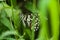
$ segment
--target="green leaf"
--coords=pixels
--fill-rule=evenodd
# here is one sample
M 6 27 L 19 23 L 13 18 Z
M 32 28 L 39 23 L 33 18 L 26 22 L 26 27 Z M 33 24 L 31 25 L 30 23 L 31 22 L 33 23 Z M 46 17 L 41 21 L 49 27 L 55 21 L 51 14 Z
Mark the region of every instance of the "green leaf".
M 4 8 L 5 12 L 6 12 L 7 16 L 11 18 L 12 16 L 12 8 L 10 7 L 6 8 Z
M 19 38 L 21 39 L 17 39 L 20 40 L 26 40 L 22 38 Z
M 5 31 L 7 32 L 3 32 L 0 36 L 0 39 L 4 39 L 6 37 L 11 35 L 15 35 L 19 37 L 19 35 L 15 32 L 17 31 Z
M 6 8 L 10 7 L 10 6 L 3 2 L 1 3 L 0 4 L 0 10 L 5 7 Z
M 26 29 L 26 32 L 29 36 L 31 40 L 31 33 L 32 35 L 31 30 L 27 29 Z
M 3 23 L 9 30 L 14 30 L 13 26 L 10 21 L 6 18 L 3 18 L 0 20 L 2 24 Z
M 4 39 L 9 40 L 17 40 L 13 38 L 8 38 L 8 37 Z
M 1 2 L 0 5 L 0 12 L 3 7 L 3 4 Z
M 33 4 L 32 2 L 27 2 L 25 6 L 25 8 L 34 13 L 35 13 L 37 9 L 35 10 L 34 11 Z

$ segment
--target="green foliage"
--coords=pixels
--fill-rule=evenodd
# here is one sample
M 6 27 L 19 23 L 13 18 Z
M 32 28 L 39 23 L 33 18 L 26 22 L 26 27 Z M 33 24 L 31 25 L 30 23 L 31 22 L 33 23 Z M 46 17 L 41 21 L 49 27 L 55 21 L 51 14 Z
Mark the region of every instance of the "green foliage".
M 26 8 L 28 11 L 30 11 L 32 15 L 33 14 L 33 15 L 38 15 L 38 18 L 39 18 L 39 24 L 40 26 L 39 26 L 40 29 L 39 29 L 39 31 L 37 35 L 39 36 L 37 38 L 38 40 L 59 40 L 59 35 L 60 35 L 59 30 L 60 30 L 59 26 L 60 26 L 60 23 L 59 22 L 60 22 L 60 20 L 59 20 L 60 18 L 59 18 L 60 14 L 59 14 L 60 12 L 59 11 L 60 9 L 59 1 L 58 0 L 39 0 L 37 1 L 37 0 L 33 0 L 32 2 L 31 0 L 26 0 L 26 1 L 23 1 L 20 3 L 20 5 L 17 5 L 18 3 L 17 0 L 10 0 L 8 1 L 6 0 L 6 1 L 2 1 L 2 2 L 0 2 L 0 40 L 35 40 L 35 32 L 34 32 L 34 27 L 35 27 L 35 16 L 32 18 L 31 28 L 28 28 L 28 26 L 26 27 L 23 25 L 23 23 L 22 23 L 22 19 L 20 18 L 21 16 L 20 16 L 22 13 L 24 13 L 21 7 L 20 6 L 24 3 L 24 5 L 23 4 L 24 8 Z M 7 2 L 9 2 L 8 4 Z M 17 6 L 19 6 L 18 8 Z M 21 8 L 19 9 L 19 7 Z M 7 2 L 6 1 L 7 1 Z M 10 6 L 9 5 L 10 5 Z M 17 7 L 17 8 L 16 7 Z M 27 14 L 28 14 L 28 13 Z

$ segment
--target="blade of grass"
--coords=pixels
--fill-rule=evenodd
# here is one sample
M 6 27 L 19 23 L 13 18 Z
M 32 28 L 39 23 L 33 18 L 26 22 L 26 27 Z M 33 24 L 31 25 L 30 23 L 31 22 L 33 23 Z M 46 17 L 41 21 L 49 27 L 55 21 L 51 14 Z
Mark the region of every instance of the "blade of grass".
M 35 21 L 35 17 L 33 17 L 32 26 L 32 36 L 31 40 L 35 40 L 34 28 Z M 33 0 L 33 10 L 36 10 L 36 0 Z M 34 14 L 36 14 L 35 11 Z
M 12 9 L 12 18 L 10 18 L 10 22 L 13 17 L 13 19 L 15 30 L 18 34 L 18 30 L 16 28 L 17 26 L 15 24 L 14 17 L 13 6 L 13 0 L 10 0 Z M 15 38 L 17 40 L 18 40 L 16 35 Z

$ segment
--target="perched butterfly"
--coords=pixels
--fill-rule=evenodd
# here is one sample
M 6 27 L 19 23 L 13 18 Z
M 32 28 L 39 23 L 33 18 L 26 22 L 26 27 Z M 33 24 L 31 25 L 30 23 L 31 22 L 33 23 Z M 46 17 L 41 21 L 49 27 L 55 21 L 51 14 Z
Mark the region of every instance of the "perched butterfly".
M 39 20 L 37 15 L 30 14 L 26 13 L 28 14 L 21 14 L 20 17 L 21 15 L 21 19 L 22 21 L 24 26 L 27 27 L 29 27 L 32 31 L 31 27 L 32 27 L 31 23 L 32 25 L 32 20 L 34 19 L 32 19 L 35 15 L 34 21 L 35 19 L 35 25 L 34 23 L 35 28 L 34 26 L 34 31 L 38 31 L 39 27 Z

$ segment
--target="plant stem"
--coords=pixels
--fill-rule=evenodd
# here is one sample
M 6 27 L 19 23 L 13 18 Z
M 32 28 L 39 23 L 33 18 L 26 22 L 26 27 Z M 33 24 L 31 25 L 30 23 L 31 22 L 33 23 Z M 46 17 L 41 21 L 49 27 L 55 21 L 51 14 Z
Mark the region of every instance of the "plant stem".
M 58 10 L 59 6 L 58 8 L 58 2 L 57 4 L 56 0 L 50 0 L 49 6 L 50 12 L 51 21 L 51 25 L 52 29 L 51 27 L 52 32 L 52 36 L 51 40 L 58 40 L 59 34 L 59 17 L 58 12 L 59 14 Z
M 41 30 L 40 28 L 39 33 L 38 40 L 48 40 L 48 36 L 47 31 L 48 24 L 47 20 L 48 18 L 47 17 L 47 13 L 46 11 L 47 7 L 46 9 L 47 4 L 47 0 L 38 0 L 38 12 L 39 20 L 41 27 L 40 26 Z

